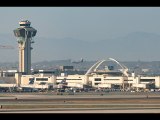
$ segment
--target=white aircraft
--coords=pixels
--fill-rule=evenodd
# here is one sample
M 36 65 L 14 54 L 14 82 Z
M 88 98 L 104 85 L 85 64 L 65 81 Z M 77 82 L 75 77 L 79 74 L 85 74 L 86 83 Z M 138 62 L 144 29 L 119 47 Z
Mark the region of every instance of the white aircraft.
M 83 62 L 83 58 L 82 57 L 80 61 L 72 61 L 72 63 L 74 63 L 78 64 Z

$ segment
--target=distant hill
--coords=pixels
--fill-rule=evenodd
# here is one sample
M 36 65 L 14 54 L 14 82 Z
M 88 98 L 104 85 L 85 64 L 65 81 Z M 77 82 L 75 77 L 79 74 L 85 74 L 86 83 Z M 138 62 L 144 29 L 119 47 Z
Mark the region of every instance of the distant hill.
M 97 60 L 104 59 L 110 57 L 112 57 L 118 60 L 125 61 L 134 61 L 138 60 L 147 61 L 159 61 L 160 57 L 159 53 L 160 49 L 159 44 L 160 46 L 160 35 L 151 33 L 141 32 L 135 32 L 127 35 L 123 37 L 119 38 L 112 39 L 98 40 L 96 42 L 92 41 L 83 41 L 78 39 L 70 38 L 64 38 L 60 39 L 54 38 L 44 38 L 36 36 L 34 39 L 35 43 L 32 45 L 34 49 L 32 51 L 32 60 L 33 62 L 44 61 L 48 61 L 66 59 L 78 59 L 83 58 L 87 60 Z M 4 35 L 0 34 L 0 44 L 5 45 L 11 45 L 15 46 L 16 49 L 12 50 L 6 49 L 0 49 L 0 62 L 5 62 L 9 61 L 12 62 L 18 61 L 18 49 L 16 39 L 13 34 L 9 35 Z
M 126 36 L 121 38 L 111 39 L 101 40 L 97 40 L 97 42 L 88 42 L 75 39 L 71 38 L 57 39 L 47 39 L 37 38 L 35 45 L 33 53 L 38 59 L 40 62 L 40 59 L 46 59 L 47 61 L 47 58 L 52 60 L 57 59 L 82 58 L 81 57 L 91 60 L 104 59 L 110 57 L 112 57 L 121 60 L 130 60 L 128 61 L 141 60 L 149 61 L 156 60 L 160 60 L 159 49 L 160 39 L 160 35 L 149 33 L 140 32 L 137 32 L 129 34 Z

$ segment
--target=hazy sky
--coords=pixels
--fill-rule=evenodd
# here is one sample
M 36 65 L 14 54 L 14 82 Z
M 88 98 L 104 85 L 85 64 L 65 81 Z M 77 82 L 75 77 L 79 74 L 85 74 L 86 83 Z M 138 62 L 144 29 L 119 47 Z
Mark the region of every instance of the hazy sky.
M 53 38 L 51 37 L 59 38 L 63 38 L 70 37 L 87 41 L 95 41 L 108 38 L 114 38 L 124 36 L 129 33 L 138 31 L 155 33 L 159 34 L 160 28 L 160 7 L 0 7 L 0 14 L 1 18 L 0 20 L 1 24 L 0 28 L 0 33 L 11 34 L 13 29 L 19 27 L 18 22 L 23 19 L 27 19 L 32 22 L 32 26 L 38 30 L 38 37 L 46 37 Z
M 22 20 L 27 20 L 31 21 L 31 26 L 38 30 L 36 37 L 55 38 L 59 39 L 64 38 L 72 38 L 81 40 L 86 41 L 95 41 L 121 37 L 125 36 L 130 33 L 139 31 L 159 34 L 160 30 L 160 7 L 0 7 L 0 17 L 1 15 L 0 24 L 0 34 L 13 34 L 14 29 L 19 27 L 18 22 Z

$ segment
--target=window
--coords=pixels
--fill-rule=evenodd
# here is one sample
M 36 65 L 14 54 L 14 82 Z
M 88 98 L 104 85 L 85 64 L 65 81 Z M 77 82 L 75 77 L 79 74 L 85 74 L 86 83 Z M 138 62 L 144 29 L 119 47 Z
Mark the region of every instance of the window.
M 95 83 L 95 85 L 98 85 L 100 83 Z
M 123 80 L 126 81 L 134 81 L 132 80 Z
M 155 79 L 140 79 L 140 82 L 155 82 Z
M 45 82 L 40 82 L 39 86 L 40 85 L 45 85 L 47 83 Z
M 119 79 L 103 79 L 106 80 L 121 80 Z
M 20 26 L 30 26 L 30 24 L 20 24 Z
M 95 78 L 95 81 L 101 81 L 101 78 Z
M 48 81 L 48 78 L 36 78 L 36 81 Z

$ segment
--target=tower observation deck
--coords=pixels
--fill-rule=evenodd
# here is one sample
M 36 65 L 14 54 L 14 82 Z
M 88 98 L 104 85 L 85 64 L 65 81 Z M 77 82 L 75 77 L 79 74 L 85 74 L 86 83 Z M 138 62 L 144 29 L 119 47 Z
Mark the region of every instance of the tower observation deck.
M 36 34 L 37 32 L 37 30 L 32 27 L 30 27 L 31 23 L 30 21 L 26 20 L 22 21 L 19 22 L 20 27 L 14 30 L 13 29 L 14 34 L 17 38 L 18 45 L 19 49 L 19 72 L 21 72 L 25 74 L 31 74 L 31 51 L 33 48 L 31 46 L 32 43 L 34 43 L 33 38 Z

